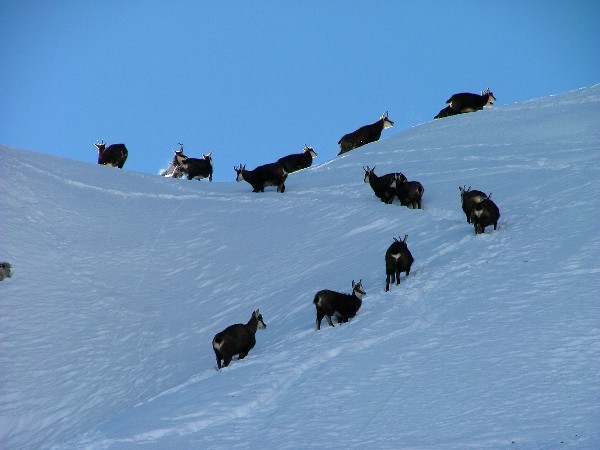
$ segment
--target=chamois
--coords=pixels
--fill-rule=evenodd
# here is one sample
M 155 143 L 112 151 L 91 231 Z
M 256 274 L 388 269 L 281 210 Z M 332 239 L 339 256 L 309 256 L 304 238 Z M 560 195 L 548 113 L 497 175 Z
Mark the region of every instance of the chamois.
M 500 212 L 498 207 L 491 199 L 491 193 L 485 199 L 475 205 L 471 212 L 471 220 L 474 226 L 475 234 L 483 234 L 485 231 L 485 227 L 493 225 L 495 231 L 497 228 L 497 223 L 500 217 Z
M 124 144 L 113 144 L 107 147 L 103 140 L 94 144 L 98 150 L 98 164 L 102 165 L 106 165 L 122 169 L 126 160 L 128 156 L 128 151 Z
M 165 170 L 160 173 L 160 176 L 166 177 L 177 178 L 181 178 L 183 175 L 183 171 L 179 170 L 179 164 L 178 162 L 180 157 L 187 157 L 183 153 L 183 146 L 184 145 L 180 144 L 182 149 L 173 151 L 174 154 L 173 159 L 169 165 Z
M 203 154 L 201 159 L 197 158 L 190 158 L 183 154 L 183 145 L 179 151 L 175 151 L 174 161 L 177 166 L 174 172 L 174 177 L 178 177 L 179 172 L 187 175 L 187 179 L 191 180 L 195 178 L 199 180 L 206 178 L 211 182 L 213 173 L 212 152 L 207 154 Z
M 12 267 L 10 263 L 6 262 L 0 262 L 0 281 L 4 280 L 6 278 L 10 278 L 12 274 L 11 273 L 11 269 Z
M 279 158 L 277 162 L 281 164 L 286 172 L 291 173 L 311 166 L 313 158 L 317 158 L 317 154 L 312 148 L 305 145 L 302 153 L 296 154 L 292 154 Z
M 390 281 L 394 281 L 395 278 L 396 285 L 400 285 L 400 273 L 405 272 L 408 277 L 414 259 L 406 244 L 407 234 L 402 241 L 394 237 L 394 242 L 390 245 L 385 254 L 386 278 L 386 283 L 385 292 L 389 291 Z
M 485 107 L 491 107 L 496 100 L 489 88 L 487 90 L 482 92 L 481 95 L 470 93 L 460 93 L 452 95 L 446 102 L 452 110 L 458 113 L 466 113 L 481 110 Z
M 334 326 L 331 317 L 334 316 L 338 319 L 338 324 L 347 322 L 350 318 L 354 317 L 360 308 L 362 303 L 362 299 L 366 294 L 362 285 L 362 279 L 358 283 L 352 282 L 352 294 L 345 294 L 330 290 L 322 290 L 316 293 L 313 302 L 316 307 L 316 329 L 320 331 L 320 323 L 325 316 L 330 326 Z
M 438 119 L 455 115 L 459 114 L 450 107 L 452 106 L 448 106 L 440 110 L 440 111 L 435 117 L 434 115 L 434 119 Z
M 216 357 L 218 368 L 227 367 L 235 355 L 239 355 L 237 359 L 243 359 L 256 344 L 256 340 L 255 336 L 257 329 L 266 329 L 266 325 L 258 309 L 252 313 L 252 315 L 249 321 L 245 324 L 238 323 L 230 326 L 215 335 L 212 341 L 212 346 Z
M 253 192 L 264 192 L 264 188 L 268 186 L 277 186 L 277 192 L 283 193 L 285 190 L 285 183 L 288 173 L 280 163 L 269 163 L 255 168 L 254 170 L 245 170 L 245 164 L 234 168 L 237 174 L 236 181 L 247 181 L 253 188 Z
M 400 172 L 394 173 L 389 173 L 381 176 L 377 176 L 374 171 L 375 167 L 371 168 L 362 166 L 365 172 L 364 179 L 364 183 L 369 183 L 375 195 L 383 202 L 387 204 L 391 204 L 397 194 L 396 188 L 399 179 L 401 181 L 406 181 L 406 177 Z
M 424 187 L 419 181 L 407 181 L 406 179 L 402 180 L 399 177 L 396 182 L 396 193 L 402 206 L 406 206 L 413 209 L 422 209 L 422 197 L 424 193 Z
M 462 187 L 459 187 L 461 198 L 461 202 L 463 211 L 466 217 L 467 223 L 472 223 L 471 218 L 471 213 L 476 204 L 484 200 L 489 197 L 483 192 L 478 190 L 472 190 L 470 185 L 468 189 L 466 185 Z
M 388 118 L 388 112 L 386 111 L 380 118 L 379 120 L 371 124 L 362 127 L 354 131 L 343 136 L 339 141 L 340 150 L 338 156 L 344 153 L 369 143 L 374 142 L 380 139 L 381 134 L 384 129 L 392 127 L 395 123 Z

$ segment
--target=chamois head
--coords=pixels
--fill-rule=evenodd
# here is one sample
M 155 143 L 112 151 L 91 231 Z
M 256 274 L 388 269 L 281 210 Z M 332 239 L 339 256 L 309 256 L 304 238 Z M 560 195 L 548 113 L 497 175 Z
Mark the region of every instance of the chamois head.
M 266 325 L 264 322 L 263 318 L 259 311 L 259 309 L 258 309 L 252 313 L 252 319 L 255 319 L 257 322 L 257 328 L 260 329 L 266 329 L 267 326 Z
M 237 175 L 236 177 L 236 181 L 239 181 L 237 182 L 244 180 L 243 173 L 243 172 L 245 169 L 246 165 L 241 163 L 239 167 L 235 167 L 234 165 L 234 170 L 235 170 Z
M 390 128 L 394 126 L 394 122 L 389 119 L 388 116 L 388 111 L 385 111 L 380 118 L 380 120 L 383 120 L 383 129 L 385 129 Z
M 493 92 L 489 89 L 491 88 L 487 88 L 484 92 L 483 90 L 481 94 L 482 97 L 487 96 L 488 96 L 488 100 L 484 107 L 489 107 L 493 106 L 493 105 L 496 100 L 496 99 L 493 94 Z
M 366 291 L 364 289 L 362 285 L 362 279 L 358 281 L 360 282 L 355 283 L 353 279 L 352 284 L 353 294 L 360 299 L 361 299 L 366 295 Z
M 363 166 L 363 170 L 365 171 L 364 180 L 365 183 L 369 183 L 369 176 L 374 173 L 375 165 L 373 168 L 369 168 L 369 166 Z
M 314 148 L 307 146 L 305 143 L 304 149 L 304 153 L 309 153 L 313 159 L 317 157 L 317 153 L 312 149 Z

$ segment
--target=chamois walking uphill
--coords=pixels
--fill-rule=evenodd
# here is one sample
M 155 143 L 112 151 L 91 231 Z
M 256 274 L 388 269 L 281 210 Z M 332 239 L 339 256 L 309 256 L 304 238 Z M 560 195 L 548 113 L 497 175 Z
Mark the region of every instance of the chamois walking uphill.
M 445 103 L 449 105 L 440 111 L 434 118 L 436 119 L 464 113 L 473 112 L 481 110 L 485 107 L 492 107 L 496 99 L 489 88 L 480 94 L 468 93 L 458 93 L 451 96 Z
M 320 330 L 321 321 L 325 316 L 330 326 L 334 326 L 331 318 L 334 316 L 337 318 L 338 324 L 347 322 L 348 320 L 356 315 L 362 304 L 362 299 L 366 294 L 362 284 L 362 279 L 358 283 L 352 282 L 352 294 L 347 294 L 329 290 L 322 290 L 316 293 L 313 302 L 316 307 L 316 329 Z
M 245 324 L 238 323 L 230 326 L 215 335 L 212 341 L 212 346 L 216 357 L 218 368 L 227 367 L 232 360 L 233 356 L 238 355 L 238 359 L 243 359 L 256 344 L 256 340 L 255 335 L 258 329 L 266 329 L 266 325 L 258 309 L 251 314 L 252 315 L 249 321 Z
M 363 168 L 365 172 L 364 178 L 364 182 L 369 184 L 375 195 L 377 197 L 383 202 L 387 204 L 391 204 L 397 194 L 396 186 L 399 181 L 407 181 L 406 177 L 400 172 L 386 174 L 381 176 L 377 176 L 374 171 L 375 167 L 371 168 L 367 166 Z
M 388 118 L 388 112 L 386 111 L 380 118 L 379 120 L 371 124 L 362 127 L 350 133 L 344 135 L 339 141 L 340 150 L 338 155 L 342 154 L 359 147 L 379 140 L 382 132 L 384 129 L 392 127 L 395 123 Z
M 288 173 L 280 163 L 270 163 L 256 167 L 254 170 L 245 170 L 245 164 L 238 167 L 233 167 L 237 174 L 236 181 L 238 182 L 243 180 L 249 183 L 252 187 L 254 192 L 264 192 L 265 187 L 270 186 L 277 186 L 277 192 L 283 193 L 285 190 L 285 183 Z
M 405 206 L 414 209 L 422 209 L 422 199 L 424 192 L 424 186 L 418 181 L 407 181 L 406 178 L 402 179 L 398 177 L 396 181 L 396 193 L 402 206 Z
M 206 178 L 211 182 L 213 174 L 212 151 L 206 154 L 202 154 L 202 158 L 191 158 L 186 156 L 183 152 L 183 144 L 180 144 L 180 150 L 174 152 L 174 156 L 173 163 L 175 166 L 172 177 L 179 178 L 184 174 L 186 175 L 188 180 L 196 179 L 200 180 Z
M 396 286 L 400 284 L 400 273 L 405 272 L 408 277 L 414 259 L 406 244 L 407 238 L 406 234 L 403 239 L 400 240 L 394 237 L 394 242 L 390 245 L 385 254 L 386 278 L 385 292 L 389 291 L 390 282 L 396 282 Z
M 495 231 L 497 228 L 497 223 L 500 217 L 500 212 L 498 207 L 491 199 L 491 192 L 486 198 L 474 206 L 471 212 L 471 220 L 474 226 L 475 234 L 483 234 L 487 226 L 493 225 Z
M 481 191 L 477 190 L 472 190 L 470 185 L 467 189 L 466 185 L 459 188 L 461 199 L 462 209 L 466 217 L 467 223 L 471 223 L 471 213 L 475 205 L 488 198 L 487 194 Z
M 317 153 L 312 148 L 305 145 L 302 153 L 292 154 L 279 158 L 277 162 L 282 165 L 284 169 L 287 173 L 291 173 L 311 166 L 313 159 L 317 157 Z
M 106 165 L 122 169 L 128 156 L 128 150 L 124 144 L 113 144 L 107 147 L 103 140 L 100 142 L 96 142 L 95 145 L 98 150 L 98 164 L 102 165 Z

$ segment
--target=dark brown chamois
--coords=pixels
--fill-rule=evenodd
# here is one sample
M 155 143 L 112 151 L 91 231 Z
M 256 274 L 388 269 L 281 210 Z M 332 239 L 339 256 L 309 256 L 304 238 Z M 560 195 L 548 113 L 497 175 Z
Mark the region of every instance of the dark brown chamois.
M 351 150 L 379 140 L 382 132 L 384 129 L 392 127 L 395 123 L 388 118 L 388 112 L 386 111 L 380 118 L 379 120 L 371 124 L 362 127 L 350 133 L 344 135 L 339 141 L 340 150 L 338 155 L 340 155 Z
M 452 109 L 451 106 L 447 106 L 441 110 L 440 111 L 435 117 L 434 115 L 434 119 L 438 119 L 455 115 L 459 114 L 459 113 Z
M 316 307 L 316 329 L 320 331 L 320 323 L 325 316 L 330 326 L 334 326 L 331 317 L 336 316 L 338 323 L 344 323 L 356 315 L 362 304 L 362 299 L 366 294 L 362 285 L 362 279 L 358 283 L 352 282 L 352 294 L 345 294 L 330 290 L 322 290 L 316 293 L 313 302 Z
M 200 180 L 207 177 L 211 183 L 213 174 L 212 153 L 202 154 L 202 158 L 191 158 L 186 156 L 183 152 L 183 145 L 181 144 L 180 150 L 175 152 L 173 163 L 176 165 L 175 171 L 173 173 L 173 177 L 179 178 L 178 174 L 186 174 L 188 180 L 196 179 Z
M 281 164 L 286 172 L 290 173 L 306 168 L 310 167 L 312 165 L 313 159 L 317 157 L 317 153 L 312 148 L 305 145 L 303 152 L 296 154 L 292 154 L 279 158 L 277 162 Z
M 393 201 L 397 193 L 396 188 L 398 180 L 406 181 L 406 177 L 401 173 L 389 173 L 381 176 L 377 176 L 374 171 L 376 167 L 370 168 L 367 166 L 363 168 L 365 172 L 364 179 L 364 183 L 369 183 L 375 195 L 383 202 L 390 205 Z
M 12 274 L 11 273 L 11 269 L 12 267 L 10 263 L 6 262 L 0 262 L 0 281 L 4 280 L 6 278 L 10 278 Z
M 413 209 L 422 209 L 422 199 L 424 192 L 424 187 L 419 181 L 409 181 L 397 179 L 396 184 L 396 193 L 402 206 L 406 206 Z
M 465 186 L 459 188 L 460 193 L 461 197 L 461 201 L 462 209 L 466 217 L 467 223 L 471 223 L 471 213 L 475 205 L 488 198 L 487 194 L 481 191 L 477 190 L 472 190 L 470 185 L 468 189 L 465 184 Z
M 487 226 L 493 225 L 495 231 L 497 228 L 497 223 L 500 217 L 500 212 L 498 207 L 491 199 L 491 193 L 487 197 L 487 198 L 476 204 L 471 212 L 471 220 L 475 229 L 475 234 L 483 234 Z
M 389 284 L 395 280 L 397 286 L 400 284 L 400 273 L 405 272 L 408 277 L 414 259 L 406 244 L 407 234 L 402 241 L 394 237 L 394 242 L 390 245 L 385 254 L 386 276 L 386 283 L 385 292 L 389 291 Z
M 98 164 L 111 166 L 116 167 L 122 169 L 128 156 L 128 151 L 124 144 L 113 144 L 107 147 L 103 140 L 94 144 L 98 150 Z
M 288 174 L 281 164 L 277 163 L 271 163 L 256 167 L 254 170 L 245 170 L 245 164 L 234 168 L 237 174 L 236 181 L 247 181 L 253 188 L 253 192 L 264 192 L 264 188 L 268 186 L 277 186 L 277 192 L 283 193 L 285 190 L 285 184 L 284 184 Z
M 256 340 L 255 336 L 257 329 L 266 329 L 266 325 L 263 320 L 262 316 L 257 308 L 252 314 L 249 321 L 245 324 L 238 323 L 230 326 L 215 335 L 212 341 L 212 345 L 216 357 L 218 368 L 227 367 L 235 355 L 239 355 L 237 359 L 243 359 L 256 344 Z
M 460 93 L 452 95 L 446 102 L 452 110 L 459 114 L 464 113 L 473 112 L 481 110 L 485 107 L 491 107 L 496 100 L 489 88 L 487 90 L 482 92 L 481 95 L 472 93 Z

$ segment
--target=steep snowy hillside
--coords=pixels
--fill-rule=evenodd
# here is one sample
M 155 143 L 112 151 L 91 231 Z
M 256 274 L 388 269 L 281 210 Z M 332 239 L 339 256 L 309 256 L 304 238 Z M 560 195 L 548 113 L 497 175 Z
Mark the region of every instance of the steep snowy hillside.
M 229 183 L 187 182 L 71 161 L 0 146 L 0 260 L 13 264 L 13 277 L 0 282 L 0 448 L 179 448 L 401 448 L 600 448 L 600 234 L 598 228 L 600 185 L 600 85 L 568 93 L 426 123 L 361 148 L 288 177 L 286 193 L 253 194 L 248 183 L 234 183 L 234 171 L 215 162 L 215 171 L 232 171 Z M 210 342 L 215 333 L 233 323 L 246 322 L 259 307 L 267 324 L 248 357 L 218 372 Z M 364 165 L 375 166 L 378 175 L 397 170 L 425 185 L 424 210 L 381 204 L 363 181 Z M 367 295 L 357 316 L 346 324 L 315 331 L 314 293 L 325 288 L 349 292 L 352 280 L 362 279 Z M 498 230 L 476 236 L 460 208 L 459 185 L 491 192 L 502 213 Z M 384 254 L 393 237 L 406 235 L 415 260 L 411 274 L 385 294 Z

